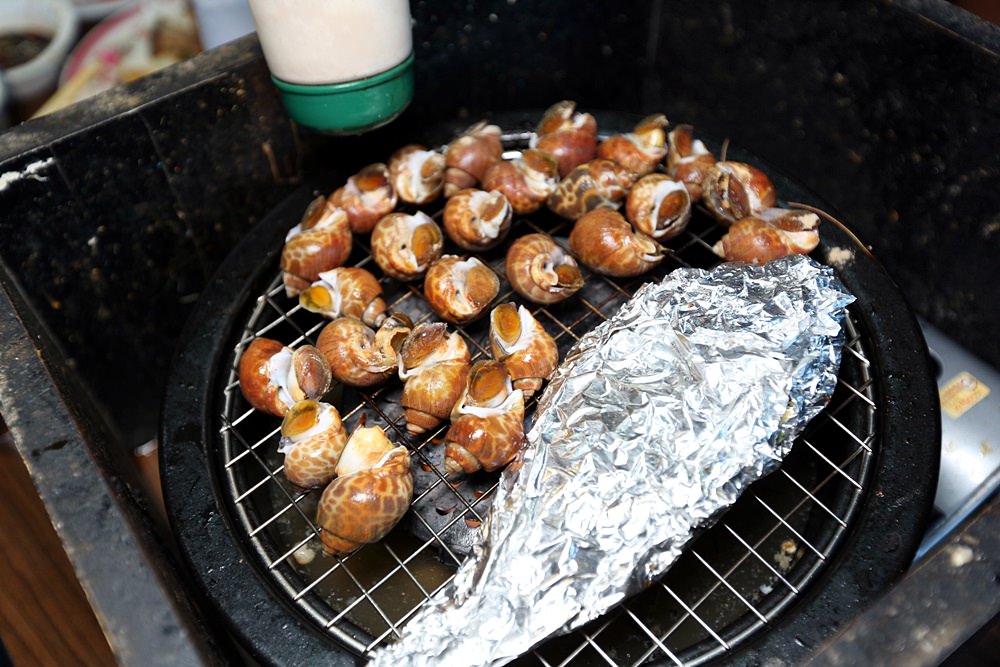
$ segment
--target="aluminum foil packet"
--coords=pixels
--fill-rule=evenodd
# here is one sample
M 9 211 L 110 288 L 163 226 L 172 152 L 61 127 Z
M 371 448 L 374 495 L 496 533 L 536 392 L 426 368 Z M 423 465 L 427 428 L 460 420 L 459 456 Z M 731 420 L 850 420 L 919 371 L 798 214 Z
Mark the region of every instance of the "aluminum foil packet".
M 544 392 L 522 457 L 505 472 L 476 549 L 449 584 L 434 595 L 408 623 L 399 641 L 374 653 L 373 665 L 499 665 L 509 662 L 549 636 L 579 627 L 648 585 L 676 559 L 697 528 L 707 526 L 754 481 L 776 468 L 806 424 L 828 403 L 836 385 L 843 341 L 842 324 L 846 306 L 854 300 L 829 268 L 797 254 L 759 267 L 726 263 L 713 270 L 679 269 L 656 284 L 645 284 L 617 314 L 583 337 L 571 350 Z

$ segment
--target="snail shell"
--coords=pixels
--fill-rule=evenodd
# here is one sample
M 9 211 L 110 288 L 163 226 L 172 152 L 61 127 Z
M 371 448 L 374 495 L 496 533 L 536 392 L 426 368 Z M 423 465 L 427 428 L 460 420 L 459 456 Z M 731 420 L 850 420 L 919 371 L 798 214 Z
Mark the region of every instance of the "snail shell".
M 450 197 L 460 190 L 474 186 L 481 181 L 489 167 L 500 160 L 503 153 L 500 127 L 489 124 L 482 120 L 470 127 L 448 145 L 445 151 L 446 168 L 444 190 L 445 197 Z
M 337 476 L 324 490 L 318 505 L 316 519 L 325 552 L 332 554 L 346 553 L 380 540 L 386 536 L 408 510 L 413 494 L 413 478 L 410 466 L 410 455 L 405 447 L 393 445 L 378 426 L 357 428 L 346 444 L 336 469 Z
M 419 211 L 411 215 L 399 212 L 387 215 L 378 222 L 372 232 L 371 243 L 373 257 L 380 268 L 388 275 L 399 280 L 407 281 L 416 279 L 423 275 L 431 263 L 438 259 L 441 255 L 444 243 L 443 234 L 437 224 L 425 213 Z
M 282 424 L 278 452 L 284 454 L 283 468 L 286 478 L 295 486 L 306 489 L 327 485 L 335 477 L 335 469 L 348 438 L 339 413 L 332 405 L 308 399 L 298 402 L 286 412 Z
M 491 166 L 482 179 L 482 189 L 500 191 L 507 198 L 516 214 L 523 215 L 537 211 L 555 190 L 558 184 L 558 165 L 552 156 L 539 150 L 528 149 L 519 157 L 498 162 Z
M 388 165 L 391 184 L 399 199 L 405 202 L 420 205 L 432 202 L 440 195 L 443 189 L 446 164 L 444 156 L 440 153 L 428 150 L 424 147 L 416 144 L 410 144 L 396 151 L 390 158 Z
M 575 112 L 576 102 L 565 100 L 552 105 L 544 114 L 536 130 L 536 136 L 532 147 L 552 155 L 556 159 L 560 177 L 564 177 L 576 167 L 594 158 L 597 146 L 597 122 L 590 113 Z
M 501 192 L 488 192 L 468 187 L 456 193 L 448 201 L 444 209 L 443 222 L 445 230 L 450 238 L 461 248 L 472 251 L 488 250 L 503 241 L 509 230 L 513 212 L 511 205 Z
M 692 204 L 690 194 L 685 185 L 663 174 L 654 173 L 644 176 L 637 182 L 629 193 L 626 203 L 626 216 L 637 230 L 658 240 L 665 240 L 675 237 L 685 229 L 690 221 Z
M 523 297 L 533 302 L 541 304 L 550 304 L 559 302 L 575 294 L 582 286 L 584 282 L 575 259 L 549 236 L 541 233 L 532 233 L 521 237 L 512 243 L 507 252 L 505 268 L 507 278 L 514 290 Z
M 519 307 L 512 303 L 506 303 L 494 308 L 491 314 L 490 340 L 493 357 L 502 363 L 510 376 L 514 388 L 523 391 L 525 401 L 535 393 L 557 368 L 559 360 L 556 342 L 524 306 Z
M 385 164 L 377 163 L 367 166 L 348 179 L 347 183 L 332 194 L 330 200 L 333 205 L 344 209 L 347 213 L 351 229 L 355 233 L 369 233 L 380 218 L 391 212 L 397 204 L 397 195 L 391 183 L 388 169 Z
M 329 203 L 323 196 L 314 199 L 306 210 L 301 221 L 287 233 L 280 262 L 287 296 L 294 296 L 318 279 L 320 273 L 341 266 L 349 257 L 352 247 L 352 236 L 347 213 Z
M 709 166 L 717 161 L 700 140 L 694 139 L 692 125 L 684 124 L 677 126 L 668 133 L 668 149 L 666 161 L 667 172 L 676 180 L 683 183 L 688 190 L 693 203 L 697 203 L 702 198 L 702 182 Z
M 633 277 L 645 272 L 663 260 L 665 249 L 645 234 L 635 232 L 620 213 L 607 209 L 597 209 L 582 217 L 576 222 L 569 238 L 570 249 L 582 263 L 598 273 L 616 277 Z
M 317 346 L 329 364 L 333 378 L 346 385 L 357 387 L 369 387 L 383 382 L 397 372 L 397 354 L 410 330 L 412 325 L 404 315 L 396 314 L 386 319 L 376 333 L 355 318 L 343 317 L 332 321 L 323 328 L 317 340 Z
M 334 319 L 344 316 L 360 319 L 371 327 L 377 327 L 384 320 L 386 307 L 382 296 L 382 289 L 377 279 L 367 270 L 356 267 L 340 267 L 329 271 L 321 273 L 317 282 L 299 294 L 299 302 L 302 307 L 330 319 Z
M 401 347 L 399 362 L 399 378 L 405 382 L 400 403 L 405 409 L 407 432 L 418 435 L 435 427 L 448 417 L 465 387 L 469 369 L 470 353 L 463 337 L 457 333 L 448 333 L 445 323 L 424 323 L 416 326 Z
M 448 475 L 461 472 L 472 473 L 480 469 L 491 472 L 509 463 L 521 449 L 524 438 L 524 401 L 522 391 L 512 388 L 511 379 L 501 363 L 491 360 L 482 360 L 475 363 L 470 371 L 466 389 L 452 413 L 452 424 L 445 436 L 445 468 Z
M 767 208 L 775 207 L 776 193 L 772 182 L 764 172 L 748 164 L 736 162 L 718 162 L 709 166 L 702 182 L 703 200 L 710 211 L 720 222 L 731 224 L 739 219 L 757 214 Z
M 633 132 L 611 136 L 600 144 L 597 151 L 598 157 L 612 160 L 638 176 L 652 172 L 656 166 L 667 154 L 665 127 L 669 123 L 663 114 L 653 114 L 640 121 L 635 127 Z
M 474 320 L 481 316 L 499 292 L 500 283 L 495 273 L 479 259 L 474 257 L 465 260 L 453 255 L 446 255 L 430 266 L 424 281 L 424 294 L 428 302 L 439 316 L 452 323 L 463 324 Z
M 290 407 L 302 399 L 322 397 L 329 389 L 331 382 L 331 369 L 325 358 L 317 348 L 311 345 L 303 345 L 294 350 L 273 339 L 255 338 L 242 353 L 238 368 L 239 384 L 244 397 L 254 408 L 275 416 L 283 416 Z
M 767 209 L 761 217 L 747 217 L 735 222 L 713 248 L 714 252 L 728 261 L 738 261 L 753 264 L 761 264 L 793 253 L 806 254 L 816 248 L 820 240 L 818 230 L 819 218 L 816 214 L 805 211 L 790 211 L 782 209 Z
M 548 200 L 548 205 L 551 210 L 564 218 L 575 220 L 588 212 L 597 208 L 617 208 L 620 201 L 624 199 L 635 180 L 633 173 L 608 159 L 596 159 L 576 167 L 560 182 Z

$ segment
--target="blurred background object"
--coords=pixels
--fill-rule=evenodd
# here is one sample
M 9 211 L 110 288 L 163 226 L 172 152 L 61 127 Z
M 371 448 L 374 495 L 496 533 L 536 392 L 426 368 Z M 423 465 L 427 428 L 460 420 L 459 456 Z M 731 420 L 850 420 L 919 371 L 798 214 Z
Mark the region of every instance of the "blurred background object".
M 198 31 L 202 45 L 206 49 L 211 49 L 254 31 L 254 23 L 246 0 L 193 0 L 193 5 L 198 27 Z

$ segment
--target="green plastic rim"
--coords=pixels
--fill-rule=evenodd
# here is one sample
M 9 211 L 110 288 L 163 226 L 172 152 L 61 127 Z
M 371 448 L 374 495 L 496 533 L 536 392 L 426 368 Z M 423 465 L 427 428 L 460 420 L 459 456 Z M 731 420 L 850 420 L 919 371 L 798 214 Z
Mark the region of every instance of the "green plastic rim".
M 388 70 L 366 78 L 342 83 L 312 85 L 291 83 L 272 76 L 290 116 L 301 125 L 329 134 L 358 134 L 381 126 L 396 118 L 411 102 L 413 94 L 413 76 L 412 69 L 414 58 L 412 52 L 402 63 Z

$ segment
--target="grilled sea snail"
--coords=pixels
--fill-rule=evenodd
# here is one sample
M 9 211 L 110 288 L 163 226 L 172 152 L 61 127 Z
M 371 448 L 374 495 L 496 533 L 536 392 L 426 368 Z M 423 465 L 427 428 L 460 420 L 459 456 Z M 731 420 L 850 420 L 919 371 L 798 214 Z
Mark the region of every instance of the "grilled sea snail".
M 736 162 L 717 162 L 709 167 L 702 182 L 703 201 L 710 211 L 721 223 L 730 224 L 742 218 L 758 214 L 765 209 L 775 207 L 776 193 L 772 182 L 764 172 L 748 164 Z
M 461 472 L 472 473 L 480 469 L 490 472 L 496 470 L 510 462 L 521 448 L 524 437 L 524 403 L 522 391 L 513 388 L 509 375 L 501 363 L 493 360 L 479 360 L 470 371 L 466 389 L 452 411 L 452 424 L 445 436 L 445 468 L 448 475 Z
M 320 196 L 311 202 L 299 223 L 290 230 L 286 236 L 280 262 L 287 296 L 294 296 L 318 279 L 320 273 L 341 266 L 349 257 L 352 247 L 352 236 L 347 213 L 329 203 L 325 197 Z
M 428 302 L 438 315 L 449 322 L 460 324 L 475 320 L 482 314 L 499 292 L 499 280 L 495 273 L 477 258 L 473 257 L 465 260 L 453 255 L 445 255 L 429 268 L 424 281 L 424 295 Z
M 816 214 L 806 211 L 792 211 L 781 209 L 767 209 L 758 217 L 746 217 L 732 224 L 728 231 L 713 247 L 714 252 L 728 261 L 739 261 L 754 264 L 761 264 L 793 253 L 807 254 L 817 247 L 819 240 L 818 226 L 819 218 Z
M 603 159 L 595 159 L 578 166 L 559 182 L 555 190 L 548 200 L 548 206 L 555 213 L 565 218 L 575 220 L 588 212 L 597 208 L 617 208 L 628 193 L 635 180 L 634 174 L 611 160 Z
M 434 201 L 442 193 L 445 171 L 445 159 L 442 154 L 412 143 L 396 151 L 390 158 L 388 165 L 391 184 L 399 199 L 404 202 L 421 205 Z
M 469 369 L 470 353 L 463 337 L 457 333 L 448 333 L 445 323 L 423 323 L 414 328 L 403 344 L 399 357 L 399 378 L 405 382 L 400 402 L 405 410 L 406 426 L 409 433 L 417 435 L 434 428 L 449 416 L 455 404 L 465 387 Z
M 446 169 L 444 191 L 446 197 L 450 197 L 460 190 L 478 185 L 490 167 L 501 159 L 503 148 L 501 141 L 501 131 L 499 127 L 480 121 L 467 129 L 459 136 L 450 142 L 445 151 Z
M 691 216 L 691 196 L 685 185 L 663 174 L 654 173 L 642 177 L 629 192 L 626 204 L 626 216 L 637 230 L 657 240 L 671 239 L 681 233 L 687 226 Z
M 663 114 L 655 114 L 646 117 L 637 124 L 632 132 L 611 136 L 599 145 L 597 153 L 598 157 L 612 160 L 618 164 L 639 176 L 652 172 L 656 166 L 667 154 L 665 128 L 669 122 Z
M 307 489 L 326 485 L 334 478 L 336 466 L 347 441 L 347 434 L 337 409 L 331 405 L 310 399 L 305 399 L 297 403 L 286 412 L 282 424 L 278 451 L 284 455 L 283 467 L 286 478 L 295 486 Z
M 648 236 L 634 230 L 620 213 L 607 209 L 597 209 L 578 219 L 569 237 L 570 247 L 575 256 L 587 267 L 601 274 L 616 277 L 633 277 L 643 273 L 663 260 L 665 249 Z
M 487 250 L 502 242 L 509 230 L 513 212 L 510 204 L 501 192 L 487 192 L 469 187 L 456 193 L 448 200 L 443 213 L 443 225 L 449 237 L 460 247 L 466 250 L 475 251 Z
M 380 540 L 398 523 L 409 507 L 413 493 L 413 478 L 410 466 L 410 455 L 405 447 L 393 445 L 379 426 L 357 428 L 352 434 L 345 447 L 336 468 L 336 477 L 324 490 L 318 504 L 316 519 L 324 549 L 328 554 L 346 553 Z
M 412 326 L 406 315 L 394 314 L 384 321 L 377 331 L 373 331 L 359 320 L 349 317 L 342 317 L 331 322 L 323 328 L 317 340 L 317 346 L 329 364 L 333 378 L 346 385 L 356 387 L 369 387 L 383 382 L 397 372 L 397 355 Z
M 297 402 L 306 398 L 320 398 L 328 391 L 331 383 L 331 369 L 326 359 L 317 348 L 311 345 L 303 345 L 294 350 L 273 339 L 255 338 L 241 354 L 238 370 L 239 382 L 242 394 L 254 408 L 275 416 L 283 416 L 289 408 Z
M 378 222 L 372 231 L 371 242 L 372 255 L 379 267 L 389 276 L 404 281 L 415 280 L 424 274 L 429 266 L 441 256 L 444 240 L 441 230 L 432 218 L 420 210 L 412 214 L 398 212 L 387 215 Z
M 558 349 L 554 340 L 524 306 L 519 307 L 512 303 L 506 303 L 494 308 L 491 314 L 490 341 L 493 358 L 502 363 L 510 376 L 513 388 L 522 390 L 525 401 L 537 392 L 558 366 Z
M 379 326 L 385 317 L 385 304 L 382 298 L 382 289 L 377 279 L 367 270 L 356 267 L 341 267 L 320 274 L 319 280 L 299 294 L 299 302 L 302 307 L 330 319 L 334 319 L 344 316 L 357 318 L 373 328 Z
M 702 182 L 709 166 L 717 161 L 700 140 L 693 139 L 693 126 L 685 124 L 677 126 L 668 133 L 668 151 L 666 161 L 667 172 L 676 180 L 683 183 L 690 193 L 693 202 L 698 202 L 702 196 Z
M 544 304 L 556 303 L 570 297 L 582 287 L 583 279 L 575 259 L 549 236 L 541 233 L 532 233 L 519 238 L 509 247 L 506 257 L 505 269 L 507 278 L 514 290 L 523 297 L 535 303 Z
M 397 196 L 390 181 L 389 171 L 385 164 L 375 163 L 365 167 L 356 174 L 350 177 L 345 185 L 335 191 L 330 198 L 332 204 L 342 208 L 347 212 L 351 228 L 354 233 L 369 233 L 380 218 L 391 212 L 397 204 Z
M 532 147 L 550 154 L 557 160 L 559 176 L 564 177 L 576 167 L 594 158 L 597 145 L 597 123 L 590 113 L 575 112 L 576 102 L 566 100 L 552 105 L 544 114 L 536 130 L 536 136 Z
M 482 180 L 482 189 L 499 191 L 504 194 L 516 214 L 523 215 L 537 211 L 555 190 L 558 184 L 558 165 L 552 156 L 539 150 L 528 149 L 515 159 L 499 161 L 489 168 Z

